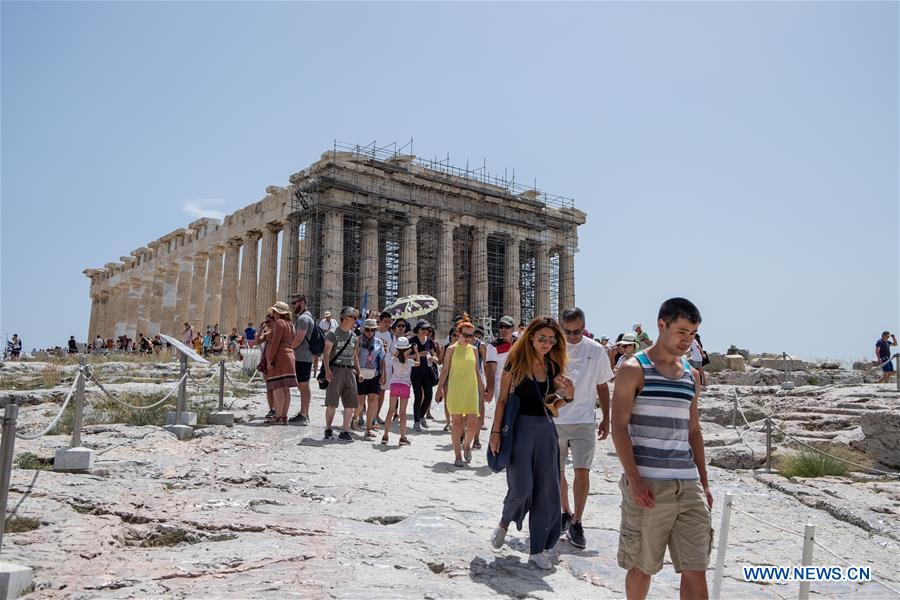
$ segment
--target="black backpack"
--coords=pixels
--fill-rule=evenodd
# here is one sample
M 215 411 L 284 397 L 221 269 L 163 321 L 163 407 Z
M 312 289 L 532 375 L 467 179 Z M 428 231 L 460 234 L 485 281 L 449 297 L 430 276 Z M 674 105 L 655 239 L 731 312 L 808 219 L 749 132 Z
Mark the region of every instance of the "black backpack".
M 306 337 L 310 352 L 315 356 L 321 355 L 324 351 L 325 343 L 325 335 L 313 317 L 313 325 L 310 331 Z

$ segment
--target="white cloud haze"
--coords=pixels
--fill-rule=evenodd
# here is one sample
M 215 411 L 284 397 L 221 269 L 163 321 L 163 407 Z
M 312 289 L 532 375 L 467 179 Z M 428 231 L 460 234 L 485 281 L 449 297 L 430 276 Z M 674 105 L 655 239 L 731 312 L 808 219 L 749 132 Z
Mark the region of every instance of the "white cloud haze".
M 210 218 L 222 220 L 225 216 L 225 213 L 219 210 L 215 210 L 211 207 L 223 205 L 224 199 L 196 199 L 184 202 L 181 209 L 188 214 L 198 218 Z

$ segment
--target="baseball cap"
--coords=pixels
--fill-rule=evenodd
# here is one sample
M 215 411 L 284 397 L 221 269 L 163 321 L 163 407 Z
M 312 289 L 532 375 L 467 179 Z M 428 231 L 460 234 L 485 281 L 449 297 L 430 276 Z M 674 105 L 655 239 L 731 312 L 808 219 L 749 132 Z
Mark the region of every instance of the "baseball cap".
M 512 317 L 507 315 L 504 316 L 499 320 L 500 325 L 505 325 L 510 327 L 514 327 L 515 323 Z

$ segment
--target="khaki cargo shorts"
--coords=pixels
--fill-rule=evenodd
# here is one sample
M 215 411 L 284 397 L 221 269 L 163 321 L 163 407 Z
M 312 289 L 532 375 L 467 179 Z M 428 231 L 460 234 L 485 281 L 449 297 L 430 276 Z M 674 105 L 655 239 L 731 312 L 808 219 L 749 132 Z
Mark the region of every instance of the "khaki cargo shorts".
M 345 409 L 355 409 L 358 403 L 357 386 L 357 380 L 354 368 L 336 366 L 331 369 L 333 377 L 326 391 L 325 406 L 337 408 L 341 403 Z
M 627 570 L 635 567 L 649 575 L 659 572 L 663 565 L 666 547 L 668 548 L 675 571 L 680 572 L 684 570 L 705 571 L 708 565 L 713 541 L 710 513 L 700 480 L 663 480 L 645 479 L 653 491 L 656 505 L 652 510 L 638 506 L 633 498 L 624 474 L 618 483 L 622 494 L 620 534 L 617 559 L 620 567 Z
M 561 473 L 565 473 L 566 460 L 570 450 L 574 469 L 590 469 L 594 458 L 596 443 L 596 426 L 592 423 L 566 425 L 560 424 L 556 425 L 559 440 L 560 456 L 560 467 Z

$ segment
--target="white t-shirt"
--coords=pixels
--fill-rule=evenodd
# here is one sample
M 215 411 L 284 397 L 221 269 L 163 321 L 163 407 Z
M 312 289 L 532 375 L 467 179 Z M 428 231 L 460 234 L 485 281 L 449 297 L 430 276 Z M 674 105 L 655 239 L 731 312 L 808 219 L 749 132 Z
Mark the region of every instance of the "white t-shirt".
M 395 343 L 393 335 L 390 330 L 383 332 L 377 329 L 374 335 L 375 338 L 381 340 L 386 351 L 386 356 L 389 358 L 386 361 L 386 377 L 389 382 L 390 380 L 392 369 L 392 360 L 389 359 L 393 353 Z
M 589 423 L 593 424 L 596 420 L 596 413 L 595 408 L 597 395 L 596 386 L 606 383 L 614 377 L 606 352 L 599 343 L 583 336 L 581 341 L 577 344 L 567 344 L 568 362 L 567 373 L 575 384 L 575 397 L 574 401 L 560 408 L 558 417 L 554 419 L 555 423 L 565 425 Z
M 690 360 L 693 361 L 702 362 L 702 356 L 700 346 L 696 339 L 692 341 L 690 349 Z
M 407 385 L 411 385 L 411 370 L 417 363 L 415 359 L 410 357 L 410 353 L 407 353 L 407 358 L 403 363 L 395 356 L 391 357 L 392 373 L 390 383 L 402 383 Z
M 325 319 L 323 318 L 318 325 L 321 330 L 325 333 L 336 330 L 338 326 L 338 322 L 334 319 Z

